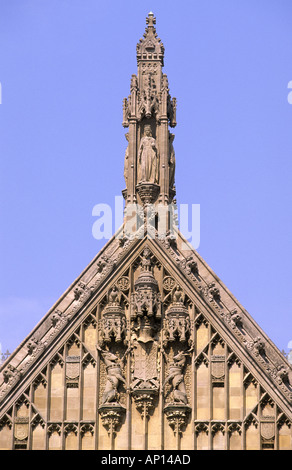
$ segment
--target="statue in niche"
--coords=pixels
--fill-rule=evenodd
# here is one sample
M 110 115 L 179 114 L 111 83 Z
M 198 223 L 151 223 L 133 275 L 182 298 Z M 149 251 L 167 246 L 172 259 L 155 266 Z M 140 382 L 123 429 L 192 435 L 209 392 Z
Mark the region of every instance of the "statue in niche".
M 176 403 L 187 405 L 188 401 L 187 398 L 186 389 L 184 381 L 183 369 L 186 361 L 186 356 L 190 353 L 181 351 L 173 357 L 173 363 L 170 364 L 169 369 L 169 374 L 166 379 L 163 385 L 163 389 L 166 383 L 170 382 L 173 390 L 173 401 Z
M 148 182 L 157 184 L 159 179 L 159 161 L 158 150 L 156 144 L 156 140 L 152 137 L 151 125 L 145 125 L 144 130 L 144 135 L 141 140 L 138 155 L 139 169 L 138 182 Z
M 102 399 L 102 404 L 111 403 L 118 403 L 119 398 L 118 387 L 120 382 L 127 383 L 122 375 L 121 367 L 118 361 L 118 357 L 114 354 L 109 351 L 103 350 L 98 346 L 96 347 L 100 352 L 103 358 L 106 367 L 107 375 L 107 379 Z
M 128 163 L 129 149 L 129 145 L 128 145 L 125 152 L 124 169 L 124 177 L 126 185 L 127 185 L 128 175 Z M 128 143 L 129 143 L 129 133 L 126 133 L 125 136 Z
M 174 134 L 170 133 L 169 136 L 169 184 L 170 188 L 173 188 L 175 183 L 175 163 L 176 165 L 175 158 L 175 154 L 174 150 L 173 143 L 175 136 Z

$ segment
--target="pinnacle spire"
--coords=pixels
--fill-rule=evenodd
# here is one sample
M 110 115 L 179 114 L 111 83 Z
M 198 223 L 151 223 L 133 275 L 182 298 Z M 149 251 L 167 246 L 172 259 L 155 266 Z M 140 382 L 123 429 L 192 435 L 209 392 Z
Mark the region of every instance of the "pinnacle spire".
M 146 18 L 146 27 L 145 32 L 143 36 L 137 45 L 137 60 L 138 66 L 141 61 L 160 61 L 162 67 L 163 67 L 164 55 L 164 47 L 161 41 L 157 36 L 156 29 L 155 30 L 156 19 L 153 13 L 149 12 L 148 16 Z
M 122 191 L 127 205 L 137 204 L 144 207 L 150 204 L 168 206 L 175 198 L 175 157 L 173 145 L 174 134 L 170 134 L 169 127 L 176 127 L 176 100 L 170 96 L 167 76 L 163 73 L 164 57 L 164 47 L 155 30 L 156 19 L 152 11 L 146 18 L 146 27 L 144 35 L 137 44 L 137 63 L 138 69 L 137 74 L 132 74 L 130 88 L 130 96 L 123 101 L 123 126 L 130 128 L 126 135 L 128 143 L 125 156 L 124 176 L 127 188 Z

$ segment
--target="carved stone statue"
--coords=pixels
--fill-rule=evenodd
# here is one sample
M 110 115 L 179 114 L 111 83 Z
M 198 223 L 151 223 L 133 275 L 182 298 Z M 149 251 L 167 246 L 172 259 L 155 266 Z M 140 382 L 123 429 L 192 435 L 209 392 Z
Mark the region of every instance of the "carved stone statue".
M 121 368 L 118 362 L 118 357 L 114 354 L 108 351 L 103 350 L 97 346 L 97 348 L 101 353 L 106 366 L 107 374 L 107 380 L 105 388 L 102 399 L 102 404 L 109 403 L 117 403 L 119 398 L 118 387 L 120 382 L 126 383 L 124 378 L 122 374 Z
M 126 185 L 127 185 L 128 175 L 128 158 L 129 148 L 128 145 L 125 152 L 124 169 L 124 177 Z M 129 133 L 126 133 L 125 136 L 128 143 L 129 141 Z
M 113 305 L 119 305 L 120 301 L 120 297 L 118 287 L 114 285 L 113 287 L 108 294 L 108 299 L 110 304 Z
M 158 151 L 156 144 L 156 140 L 153 138 L 150 125 L 146 125 L 144 129 L 144 135 L 141 140 L 138 155 L 138 160 L 140 168 L 138 179 L 138 182 L 143 182 L 158 183 L 159 166 L 159 162 Z
M 163 386 L 164 387 L 167 382 L 171 382 L 172 387 L 173 391 L 173 398 L 174 402 L 184 404 L 186 405 L 188 403 L 185 384 L 184 381 L 183 370 L 186 360 L 186 355 L 189 354 L 182 351 L 173 357 L 173 363 L 169 367 L 169 374 L 166 379 Z
M 173 143 L 175 136 L 174 134 L 170 133 L 169 136 L 169 184 L 170 188 L 173 188 L 175 183 L 175 163 L 176 165 L 175 158 L 175 153 L 173 145 Z

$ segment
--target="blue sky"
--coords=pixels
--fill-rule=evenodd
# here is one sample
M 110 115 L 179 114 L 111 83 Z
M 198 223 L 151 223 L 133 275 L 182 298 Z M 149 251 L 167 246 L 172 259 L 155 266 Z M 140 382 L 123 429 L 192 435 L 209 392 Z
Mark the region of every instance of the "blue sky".
M 165 47 L 165 72 L 168 76 L 171 95 L 176 97 L 178 105 L 174 144 L 177 164 L 176 181 L 178 203 L 201 204 L 201 240 L 198 251 L 235 296 L 278 347 L 286 350 L 292 337 L 291 213 L 292 199 L 292 106 L 288 101 L 288 84 L 292 79 L 292 2 L 288 0 L 143 1 L 51 0 L 0 0 L 0 79 L 2 90 L 2 102 L 0 106 L 0 277 L 0 342 L 3 350 L 14 350 L 104 245 L 105 241 L 98 241 L 92 237 L 92 208 L 99 203 L 114 204 L 114 199 L 124 188 L 123 167 L 126 142 L 122 125 L 122 99 L 129 95 L 130 75 L 136 72 L 136 44 L 144 32 L 146 16 L 151 9 L 157 18 L 157 32 Z

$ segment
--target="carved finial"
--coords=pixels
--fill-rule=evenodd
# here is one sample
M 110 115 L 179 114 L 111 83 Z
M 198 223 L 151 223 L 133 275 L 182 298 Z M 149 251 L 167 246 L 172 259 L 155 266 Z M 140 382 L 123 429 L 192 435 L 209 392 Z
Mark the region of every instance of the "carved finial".
M 154 26 L 156 23 L 156 18 L 155 18 L 153 13 L 151 10 L 148 15 L 148 17 L 146 17 L 146 23 L 148 26 L 149 27 L 154 27 Z

